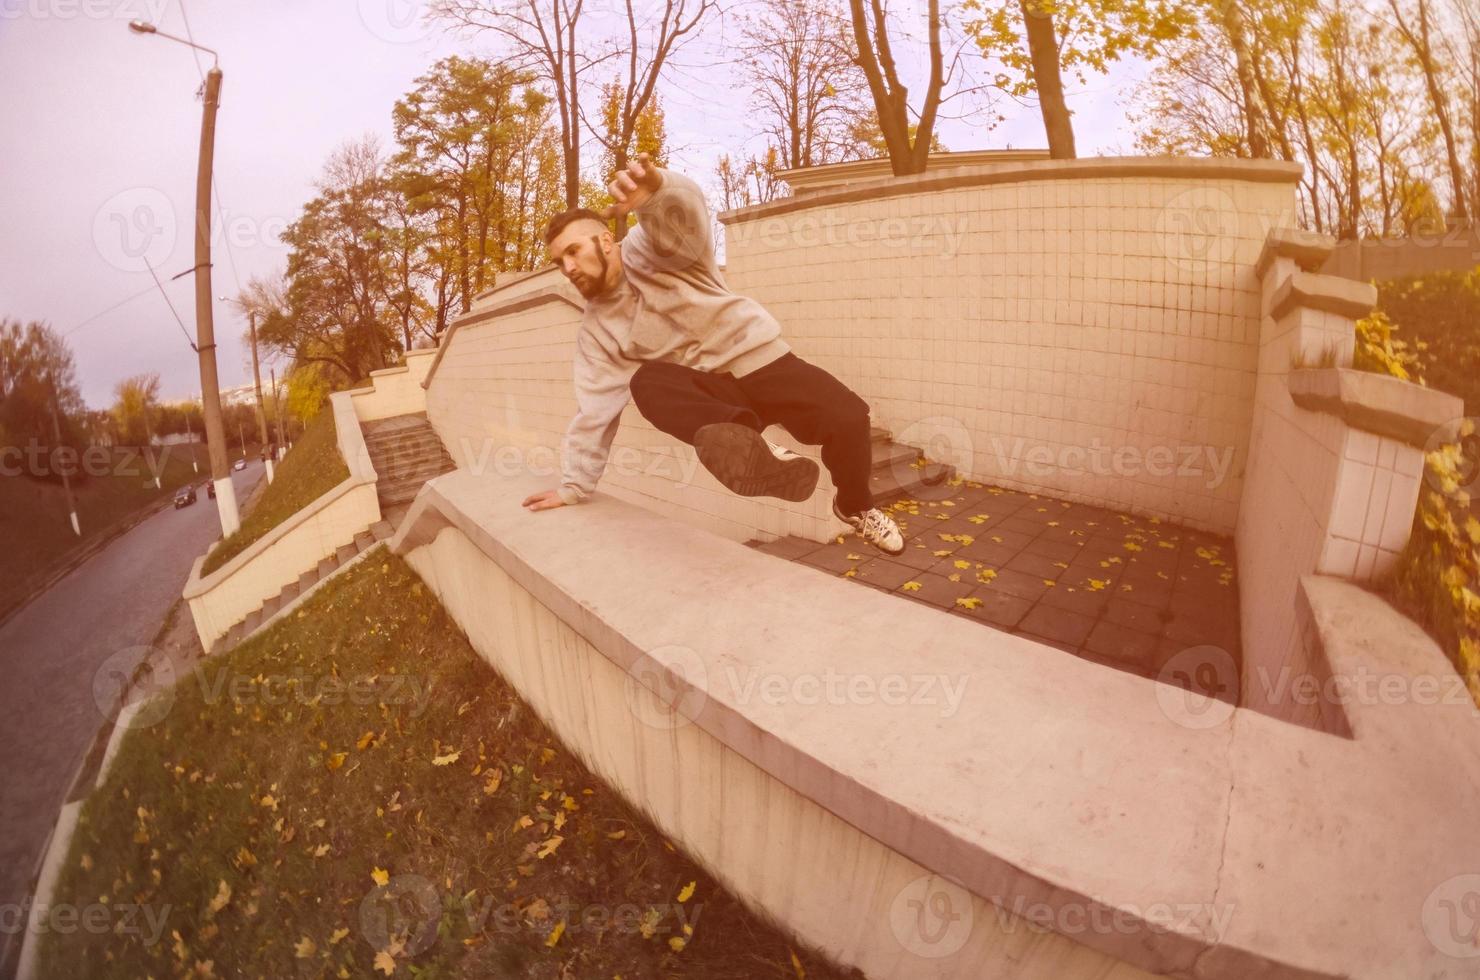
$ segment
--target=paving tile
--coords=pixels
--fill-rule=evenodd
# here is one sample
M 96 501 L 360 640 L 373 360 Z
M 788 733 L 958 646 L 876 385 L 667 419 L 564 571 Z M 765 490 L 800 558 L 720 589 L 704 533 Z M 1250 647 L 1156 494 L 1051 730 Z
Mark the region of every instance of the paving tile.
M 1112 596 L 1103 613 L 1103 618 L 1114 624 L 1156 637 L 1161 634 L 1168 616 L 1165 611 L 1159 611 L 1149 606 L 1118 596 Z
M 1092 617 L 1040 603 L 1027 613 L 1018 625 L 1019 630 L 1052 639 L 1061 643 L 1072 645 L 1076 649 L 1083 644 L 1095 623 Z
M 933 549 L 920 542 L 907 542 L 905 550 L 902 554 L 889 558 L 894 562 L 906 565 L 917 570 L 926 570 L 939 563 L 941 559 L 933 554 Z
M 1028 538 L 1035 538 L 1045 528 L 1041 522 L 1031 520 L 1018 515 L 1014 515 L 1002 521 L 996 528 L 996 532 L 1004 534 L 1009 532 L 1022 535 Z
M 1015 634 L 1042 644 L 1059 649 L 1072 654 L 1081 655 L 1080 650 L 1075 644 L 1018 629 L 1016 629 Z
M 976 562 L 980 562 L 996 567 L 1007 564 L 1012 558 L 1024 551 L 1023 547 L 993 541 L 989 538 L 978 538 L 970 545 L 958 548 L 959 557 Z
M 887 558 L 877 558 L 858 565 L 854 580 L 866 584 L 873 585 L 886 591 L 892 591 L 919 574 L 920 570 Z
M 958 607 L 952 611 L 969 618 L 1000 629 L 1009 630 L 1016 627 L 1033 606 L 1033 602 L 987 586 L 978 586 L 966 598 L 980 600 L 980 605 L 969 609 Z
M 1041 536 L 1030 543 L 1029 548 L 1032 552 L 1058 560 L 1068 562 L 1080 557 L 1083 552 L 1083 545 L 1079 539 L 1069 537 L 1057 539 L 1050 536 Z
M 755 550 L 781 558 L 789 560 L 801 557 L 826 546 L 810 540 L 795 536 L 785 536 L 769 542 L 757 544 Z
M 1057 578 L 1065 573 L 1068 564 L 1040 554 L 1035 546 L 1030 546 L 1006 562 L 1005 568 L 1044 578 Z
M 866 558 L 848 559 L 848 554 L 856 554 L 862 556 L 863 552 L 851 551 L 844 545 L 830 545 L 818 549 L 797 559 L 802 563 L 831 572 L 838 573 L 857 566 Z
M 1158 639 L 1155 635 L 1130 629 L 1105 619 L 1101 620 L 1095 624 L 1083 644 L 1087 652 L 1130 665 L 1147 674 L 1154 674 L 1159 667 L 1157 659 Z
M 1066 585 L 1061 579 L 1056 586 L 1047 589 L 1038 602 L 1055 608 L 1067 610 L 1094 618 L 1100 615 L 1111 599 L 1108 590 L 1095 590 L 1075 585 Z
M 929 572 L 923 572 L 908 581 L 920 582 L 920 588 L 907 590 L 902 586 L 894 592 L 906 596 L 939 608 L 955 608 L 955 599 L 965 597 L 978 586 L 974 579 L 953 582 L 944 576 Z
M 1043 577 L 1003 568 L 996 570 L 997 574 L 985 586 L 1031 601 L 1036 601 L 1050 588 L 1045 582 Z

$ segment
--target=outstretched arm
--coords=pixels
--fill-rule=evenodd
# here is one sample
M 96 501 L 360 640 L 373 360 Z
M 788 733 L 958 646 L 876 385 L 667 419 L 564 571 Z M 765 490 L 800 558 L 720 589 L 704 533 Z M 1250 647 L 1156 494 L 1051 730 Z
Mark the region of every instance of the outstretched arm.
M 609 185 L 609 190 L 616 202 L 604 212 L 605 216 L 622 218 L 629 211 L 636 211 L 640 225 L 629 232 L 630 246 L 639 254 L 639 261 L 655 270 L 676 271 L 698 263 L 713 264 L 714 252 L 710 212 L 701 189 L 695 181 L 680 173 L 652 165 L 648 154 L 642 153 L 618 174 Z

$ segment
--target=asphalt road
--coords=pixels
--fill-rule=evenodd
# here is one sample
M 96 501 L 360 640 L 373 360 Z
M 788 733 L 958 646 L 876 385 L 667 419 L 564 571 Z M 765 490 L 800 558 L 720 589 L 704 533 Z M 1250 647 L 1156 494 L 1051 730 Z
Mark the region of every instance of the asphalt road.
M 179 598 L 194 560 L 220 535 L 215 502 L 200 489 L 196 505 L 163 510 L 130 530 L 0 626 L 0 667 L 5 673 L 0 688 L 0 744 L 3 748 L 3 767 L 0 771 L 0 912 L 27 900 L 29 881 L 81 759 L 106 717 L 94 697 L 94 679 L 103 667 L 132 669 L 156 635 L 171 606 Z M 263 465 L 256 460 L 232 476 L 240 503 L 263 474 Z M 14 918 L 0 915 L 0 923 Z

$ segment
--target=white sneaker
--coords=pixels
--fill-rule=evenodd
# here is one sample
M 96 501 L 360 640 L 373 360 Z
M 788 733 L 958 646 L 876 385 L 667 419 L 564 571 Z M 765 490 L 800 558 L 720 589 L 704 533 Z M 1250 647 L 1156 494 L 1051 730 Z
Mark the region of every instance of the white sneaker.
M 693 443 L 700 461 L 719 482 L 734 492 L 744 496 L 773 496 L 796 502 L 807 500 L 815 490 L 820 474 L 816 461 L 770 442 L 754 429 L 738 423 L 714 423 L 698 428 Z
M 881 551 L 892 556 L 900 555 L 905 549 L 903 536 L 895 521 L 881 509 L 874 507 L 856 515 L 850 516 L 842 514 L 838 508 L 836 496 L 832 503 L 833 513 L 841 520 L 852 526 L 860 537 L 867 543 Z

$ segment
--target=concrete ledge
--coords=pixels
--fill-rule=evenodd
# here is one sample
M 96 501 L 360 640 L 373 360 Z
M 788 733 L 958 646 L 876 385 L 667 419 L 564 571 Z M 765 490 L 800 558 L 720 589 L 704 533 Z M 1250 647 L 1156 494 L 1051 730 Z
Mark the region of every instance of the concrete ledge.
M 812 208 L 996 184 L 1065 180 L 1101 180 L 1111 178 L 1142 180 L 1178 178 L 1200 181 L 1237 180 L 1296 185 L 1304 169 L 1298 162 L 1170 157 L 1097 157 L 1068 160 L 1038 160 L 986 167 L 954 167 L 901 177 L 891 176 L 862 182 L 837 190 L 825 190 L 718 213 L 718 220 L 725 225 L 760 219 Z
M 15 980 L 33 980 L 38 976 L 39 944 L 43 934 L 41 917 L 55 902 L 55 890 L 61 874 L 63 863 L 70 849 L 70 843 L 76 829 L 83 800 L 62 805 L 46 850 L 32 903 L 25 920 L 25 928 Z
M 1336 248 L 1336 240 L 1333 236 L 1322 235 L 1296 228 L 1277 228 L 1270 231 L 1255 267 L 1255 276 L 1259 281 L 1263 279 L 1276 259 L 1283 257 L 1293 259 L 1300 270 L 1317 274 Z
M 479 476 L 461 470 L 427 484 L 391 546 L 410 557 L 480 647 L 599 774 L 647 773 L 648 783 L 611 778 L 744 898 L 874 976 L 993 976 L 1008 939 L 977 944 L 969 962 L 882 956 L 864 935 L 889 929 L 890 896 L 858 877 L 856 848 L 873 841 L 909 865 L 948 878 L 1010 919 L 1014 902 L 1040 903 L 1057 913 L 1124 915 L 1127 929 L 1040 934 L 1041 947 L 1010 958 L 1015 978 L 1061 977 L 1052 956 L 1087 947 L 1109 958 L 1084 976 L 1167 974 L 1204 979 L 1435 976 L 1464 967 L 1435 947 L 1421 927 L 1427 896 L 1454 873 L 1480 866 L 1480 848 L 1469 828 L 1480 801 L 1480 730 L 1471 718 L 1445 735 L 1426 723 L 1396 745 L 1363 734 L 1409 724 L 1408 714 L 1370 707 L 1351 741 L 1243 711 L 1194 723 L 1179 713 L 1180 688 L 1132 676 L 745 548 L 597 492 L 586 506 L 530 514 L 517 502 L 541 485 L 537 478 Z M 634 726 L 606 678 L 609 669 L 672 705 L 679 719 L 775 782 L 773 794 L 794 794 L 857 836 L 809 838 L 805 854 L 776 856 L 777 842 L 754 830 L 769 819 L 763 807 L 738 812 L 725 775 L 696 765 L 699 744 Z M 905 669 L 961 679 L 965 696 L 951 715 L 913 704 L 771 702 L 735 685 L 734 676 L 891 676 Z M 1192 903 L 1204 911 L 1158 932 L 1143 914 L 1158 903 Z M 1448 776 L 1416 781 L 1413 755 Z M 1327 640 L 1335 671 L 1352 668 L 1339 643 Z M 588 644 L 595 660 L 577 658 L 572 645 Z M 543 616 L 575 638 L 554 637 Z
M 1424 448 L 1440 427 L 1465 415 L 1463 401 L 1455 396 L 1389 375 L 1349 368 L 1304 368 L 1293 370 L 1288 375 L 1289 392 L 1295 404 L 1304 409 L 1335 415 L 1354 427 Z
M 1355 321 L 1370 315 L 1377 302 L 1377 290 L 1371 283 L 1359 283 L 1343 278 L 1306 272 L 1295 272 L 1279 286 L 1271 302 L 1270 316 L 1277 320 L 1293 309 L 1304 308 L 1345 316 Z
M 429 387 L 455 332 L 462 327 L 474 325 L 492 319 L 553 302 L 563 302 L 577 310 L 584 311 L 584 303 L 579 299 L 579 295 L 557 271 L 555 266 L 550 265 L 520 278 L 527 279 L 538 275 L 547 274 L 553 278 L 551 284 L 528 293 L 524 293 L 464 315 L 450 324 L 440 341 L 433 360 L 421 384 L 424 389 Z

